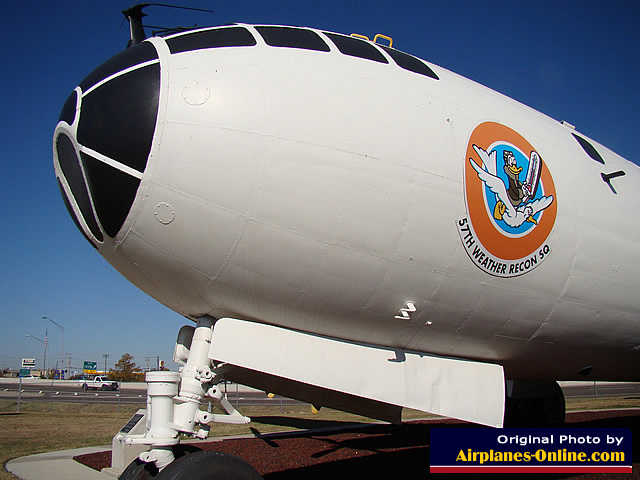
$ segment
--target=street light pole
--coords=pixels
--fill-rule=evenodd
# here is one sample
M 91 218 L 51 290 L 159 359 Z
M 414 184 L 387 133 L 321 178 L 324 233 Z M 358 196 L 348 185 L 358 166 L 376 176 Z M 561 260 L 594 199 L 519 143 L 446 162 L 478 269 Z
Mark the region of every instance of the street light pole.
M 43 316 L 42 319 L 51 321 L 56 326 L 61 329 L 62 333 L 62 346 L 61 350 L 60 371 L 60 380 L 62 380 L 63 376 L 62 372 L 64 363 L 64 327 L 60 324 L 50 318 L 46 316 Z
M 110 354 L 103 354 L 103 357 L 105 361 L 104 375 L 106 376 L 107 374 L 107 361 L 110 356 Z
M 46 372 L 46 360 L 47 342 L 37 337 L 28 334 L 24 337 L 27 337 L 32 338 L 44 344 L 44 351 L 43 368 L 42 370 Z M 45 338 L 46 340 L 47 331 L 45 328 Z

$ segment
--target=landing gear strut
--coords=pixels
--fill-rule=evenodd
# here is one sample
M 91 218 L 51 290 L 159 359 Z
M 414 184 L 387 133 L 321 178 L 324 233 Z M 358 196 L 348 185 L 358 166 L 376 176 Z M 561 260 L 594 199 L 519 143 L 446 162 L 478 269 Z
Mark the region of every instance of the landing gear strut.
M 188 434 L 203 440 L 209 435 L 209 423 L 247 424 L 251 420 L 235 410 L 218 386 L 222 379 L 216 372 L 208 356 L 215 320 L 209 317 L 203 317 L 198 320 L 196 327 L 185 326 L 179 332 L 174 360 L 184 365 L 179 372 L 148 372 L 146 376 L 147 386 L 146 433 L 137 435 L 122 435 L 120 441 L 126 445 L 148 445 L 149 449 L 141 453 L 121 474 L 120 480 L 141 480 L 155 478 L 161 480 L 202 479 L 222 478 L 237 480 L 257 480 L 263 478 L 248 464 L 235 456 L 214 452 L 199 452 L 185 454 L 185 450 L 179 446 L 179 434 Z M 206 396 L 227 413 L 221 415 L 199 410 L 200 404 Z

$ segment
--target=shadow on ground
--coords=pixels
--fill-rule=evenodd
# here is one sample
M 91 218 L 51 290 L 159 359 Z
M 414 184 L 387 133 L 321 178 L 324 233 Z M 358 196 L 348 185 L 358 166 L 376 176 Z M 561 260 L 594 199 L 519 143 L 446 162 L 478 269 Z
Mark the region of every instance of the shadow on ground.
M 430 474 L 430 428 L 482 428 L 473 425 L 447 420 L 425 422 L 411 422 L 396 426 L 387 424 L 352 428 L 338 432 L 318 432 L 280 436 L 276 434 L 261 435 L 256 430 L 257 438 L 224 440 L 199 444 L 201 449 L 227 452 L 241 457 L 252 465 L 263 475 L 265 480 L 328 480 L 352 480 L 356 479 L 383 480 L 410 475 L 414 478 L 452 479 L 472 477 L 459 474 Z M 567 419 L 567 428 L 630 428 L 636 439 L 640 437 L 640 410 L 622 411 L 571 413 Z M 544 479 L 563 479 L 588 480 L 601 478 L 627 480 L 640 478 L 640 441 L 635 441 L 633 451 L 633 474 L 536 474 L 508 475 L 509 479 L 517 478 L 529 480 Z M 284 426 L 299 426 L 299 420 L 283 417 L 262 417 L 257 421 Z M 310 425 L 326 426 L 326 422 L 310 420 Z M 489 476 L 473 474 L 473 478 Z

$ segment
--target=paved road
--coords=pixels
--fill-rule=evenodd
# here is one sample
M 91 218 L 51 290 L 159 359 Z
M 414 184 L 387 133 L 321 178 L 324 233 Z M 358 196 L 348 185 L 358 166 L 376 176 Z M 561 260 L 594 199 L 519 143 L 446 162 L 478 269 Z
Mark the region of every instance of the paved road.
M 95 403 L 117 405 L 146 404 L 146 387 L 131 388 L 127 385 L 119 391 L 85 390 L 79 388 L 77 382 L 53 382 L 42 380 L 29 380 L 22 383 L 21 397 L 23 401 L 52 401 L 62 403 Z M 264 392 L 254 391 L 249 391 L 245 388 L 237 389 L 235 385 L 229 385 L 227 389 L 228 398 L 234 406 L 276 406 L 303 405 L 303 402 L 277 396 L 273 398 L 268 398 Z M 0 398 L 6 398 L 17 399 L 19 383 L 9 383 L 0 381 Z
M 41 380 L 22 381 L 22 399 L 30 401 L 53 401 L 63 403 L 96 403 L 118 405 L 146 404 L 146 388 L 142 385 L 126 385 L 119 391 L 81 390 L 76 382 L 53 382 Z M 640 383 L 574 382 L 563 382 L 562 387 L 566 398 L 640 397 Z M 237 407 L 250 406 L 286 406 L 304 404 L 301 402 L 281 397 L 268 398 L 265 393 L 244 388 L 236 389 L 236 385 L 229 385 L 227 389 L 228 397 L 232 404 Z M 17 398 L 19 384 L 0 381 L 0 398 Z
M 640 398 L 640 383 L 604 382 L 560 382 L 566 398 L 594 398 L 617 397 L 629 397 Z

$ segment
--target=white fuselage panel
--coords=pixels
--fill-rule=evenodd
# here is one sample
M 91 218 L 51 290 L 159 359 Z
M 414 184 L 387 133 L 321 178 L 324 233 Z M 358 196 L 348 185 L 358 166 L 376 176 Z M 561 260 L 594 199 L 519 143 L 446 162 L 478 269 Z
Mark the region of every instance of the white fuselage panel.
M 153 38 L 161 64 L 160 109 L 149 162 L 133 207 L 113 244 L 101 246 L 100 252 L 136 285 L 172 309 L 193 319 L 203 315 L 246 319 L 345 340 L 502 364 L 509 378 L 577 379 L 579 370 L 593 366 L 592 378 L 640 380 L 640 275 L 640 227 L 625 213 L 640 202 L 640 169 L 594 142 L 606 165 L 591 160 L 566 127 L 514 101 L 434 65 L 439 81 L 398 67 L 390 57 L 388 65 L 342 54 L 327 40 L 332 52 L 270 47 L 259 41 L 254 47 L 214 48 L 170 54 L 164 39 Z M 479 181 L 466 173 L 470 137 L 486 121 L 506 126 L 527 140 L 544 160 L 543 174 L 553 177 L 555 220 L 543 244 L 550 247 L 547 257 L 533 268 L 523 260 L 513 276 L 498 276 L 466 247 L 457 223 L 468 216 L 465 182 Z M 613 180 L 615 194 L 600 175 L 620 170 L 626 175 Z M 416 306 L 406 319 L 396 319 L 408 301 Z

